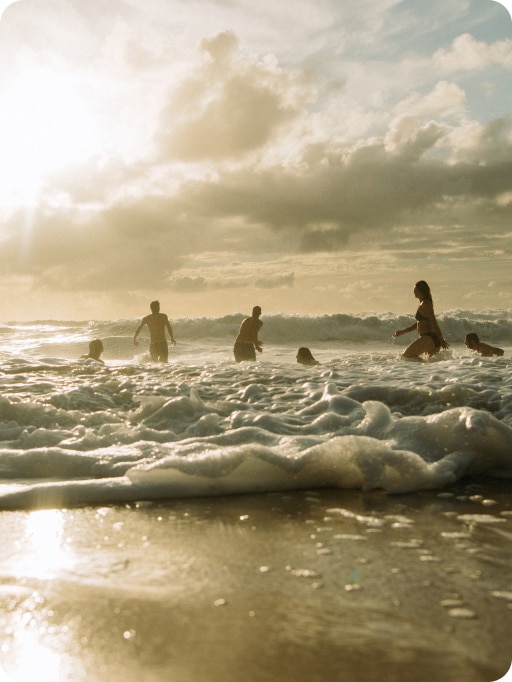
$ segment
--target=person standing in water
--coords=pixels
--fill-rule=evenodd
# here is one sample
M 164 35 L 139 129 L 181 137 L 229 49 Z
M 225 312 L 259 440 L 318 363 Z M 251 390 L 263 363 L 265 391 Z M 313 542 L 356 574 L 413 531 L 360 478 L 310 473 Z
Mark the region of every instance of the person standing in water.
M 168 331 L 171 342 L 175 347 L 176 343 L 174 338 L 173 331 L 167 315 L 160 312 L 160 305 L 159 301 L 152 301 L 150 304 L 151 314 L 144 317 L 135 332 L 134 339 L 134 346 L 138 345 L 137 338 L 144 326 L 147 326 L 150 334 L 150 353 L 152 361 L 165 363 L 168 362 L 168 344 L 166 338 L 166 330 Z
M 439 352 L 441 348 L 448 349 L 449 345 L 444 338 L 436 319 L 434 312 L 432 297 L 429 286 L 424 280 L 416 282 L 413 292 L 415 297 L 419 299 L 420 303 L 415 316 L 417 322 L 405 329 L 396 331 L 393 336 L 396 338 L 404 334 L 417 331 L 419 337 L 409 345 L 401 356 L 406 359 L 420 359 L 421 355 L 425 354 L 430 357 Z
M 255 306 L 252 311 L 252 316 L 243 320 L 240 327 L 238 335 L 235 340 L 234 347 L 234 356 L 236 362 L 249 361 L 256 361 L 256 350 L 261 353 L 262 351 L 262 343 L 258 338 L 258 334 L 263 324 L 260 318 L 262 311 L 260 306 Z

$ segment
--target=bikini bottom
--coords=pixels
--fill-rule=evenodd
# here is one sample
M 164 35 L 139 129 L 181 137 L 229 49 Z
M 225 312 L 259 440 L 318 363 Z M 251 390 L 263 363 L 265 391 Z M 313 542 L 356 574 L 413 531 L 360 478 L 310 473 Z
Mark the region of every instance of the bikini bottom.
M 434 343 L 436 349 L 441 347 L 441 343 L 437 335 L 433 332 L 429 332 L 419 335 L 422 337 L 426 336 L 431 337 Z

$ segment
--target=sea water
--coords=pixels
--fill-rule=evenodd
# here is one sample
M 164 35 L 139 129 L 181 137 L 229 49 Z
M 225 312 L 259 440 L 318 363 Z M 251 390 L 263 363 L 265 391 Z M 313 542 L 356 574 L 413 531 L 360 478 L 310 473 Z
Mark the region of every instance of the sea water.
M 451 348 L 424 362 L 403 361 L 399 355 L 413 334 L 393 342 L 392 332 L 411 323 L 409 317 L 385 314 L 302 316 L 278 315 L 262 317 L 264 352 L 253 362 L 235 364 L 231 348 L 243 315 L 172 320 L 177 346 L 171 349 L 168 365 L 150 363 L 147 338 L 134 348 L 133 337 L 138 320 L 5 323 L 0 329 L 0 508 L 62 507 L 73 504 L 101 504 L 317 488 L 381 490 L 396 494 L 428 489 L 439 490 L 467 476 L 488 480 L 512 478 L 512 310 L 452 311 L 437 318 Z M 481 358 L 462 345 L 467 332 L 477 332 L 482 340 L 506 349 L 503 357 Z M 93 338 L 103 339 L 105 364 L 80 358 Z M 307 345 L 321 364 L 309 368 L 295 363 L 297 347 Z

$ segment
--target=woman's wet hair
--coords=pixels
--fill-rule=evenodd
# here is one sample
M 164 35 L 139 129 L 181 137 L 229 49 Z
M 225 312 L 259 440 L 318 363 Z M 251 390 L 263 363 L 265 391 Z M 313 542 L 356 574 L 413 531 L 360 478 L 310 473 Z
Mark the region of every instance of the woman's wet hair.
M 426 299 L 432 302 L 432 297 L 431 293 L 430 288 L 426 281 L 422 280 L 416 282 L 415 286 L 421 293 L 424 299 Z

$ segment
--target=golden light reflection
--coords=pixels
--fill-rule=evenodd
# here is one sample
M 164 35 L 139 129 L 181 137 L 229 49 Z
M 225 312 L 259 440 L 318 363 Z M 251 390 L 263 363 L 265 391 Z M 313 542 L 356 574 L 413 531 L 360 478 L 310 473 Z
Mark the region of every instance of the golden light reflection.
M 11 676 L 5 672 L 3 677 L 1 667 L 0 670 L 0 682 L 35 682 L 33 681 L 42 678 L 50 682 L 59 682 L 61 675 L 61 656 L 57 653 L 46 647 L 41 645 L 37 634 L 30 633 L 25 630 L 17 634 L 16 640 L 16 645 L 19 653 L 16 659 L 15 672 Z
M 30 575 L 40 577 L 47 577 L 72 566 L 72 554 L 64 536 L 64 530 L 65 512 L 58 510 L 41 510 L 30 513 L 26 521 L 25 538 L 30 559 Z
M 57 632 L 51 624 L 51 611 L 46 603 L 43 594 L 36 590 L 21 602 L 13 615 L 16 623 L 11 632 L 10 646 L 4 650 L 9 662 L 5 669 L 0 668 L 0 682 L 32 682 L 42 677 L 52 682 L 59 682 L 63 674 L 63 658 L 57 649 L 59 640 L 56 636 Z M 23 559 L 16 562 L 18 577 L 48 580 L 71 568 L 73 564 L 73 554 L 67 542 L 66 531 L 66 512 L 61 510 L 38 510 L 26 515 L 23 535 L 20 539 L 20 545 L 23 551 Z M 55 645 L 56 649 L 46 645 L 47 641 Z

